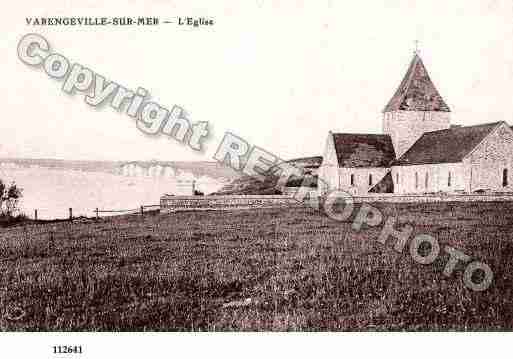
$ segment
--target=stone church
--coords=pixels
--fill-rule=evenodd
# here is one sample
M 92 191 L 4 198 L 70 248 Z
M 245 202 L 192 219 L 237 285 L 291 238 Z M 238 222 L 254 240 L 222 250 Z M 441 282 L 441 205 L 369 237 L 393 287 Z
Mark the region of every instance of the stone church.
M 476 193 L 483 192 L 499 192 L 512 191 L 513 151 L 513 130 L 504 122 L 497 122 L 465 127 L 452 125 L 450 119 L 451 111 L 431 80 L 420 56 L 416 53 L 399 87 L 383 110 L 382 134 L 329 133 L 326 141 L 322 163 L 318 172 L 319 179 L 318 188 L 322 195 L 329 190 L 341 189 L 352 194 L 383 193 L 414 194 L 446 192 Z

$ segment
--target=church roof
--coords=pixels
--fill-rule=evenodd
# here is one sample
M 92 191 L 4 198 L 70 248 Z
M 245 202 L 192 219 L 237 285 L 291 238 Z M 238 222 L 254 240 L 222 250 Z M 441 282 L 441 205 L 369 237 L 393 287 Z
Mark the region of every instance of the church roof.
M 406 111 L 435 111 L 450 112 L 450 109 L 441 96 L 431 80 L 427 71 L 419 55 L 416 53 L 411 62 L 408 70 L 399 87 L 385 108 L 383 112 L 388 112 L 401 110 Z
M 389 135 L 366 134 L 356 134 L 334 133 L 332 134 L 339 167 L 387 167 L 395 158 L 395 154 L 392 141 Z
M 411 165 L 441 163 L 454 163 L 459 162 L 487 137 L 495 128 L 504 122 L 495 122 L 486 124 L 464 127 L 453 127 L 449 129 L 442 130 L 424 133 L 413 145 L 410 149 L 403 154 L 398 160 L 394 161 L 393 165 Z

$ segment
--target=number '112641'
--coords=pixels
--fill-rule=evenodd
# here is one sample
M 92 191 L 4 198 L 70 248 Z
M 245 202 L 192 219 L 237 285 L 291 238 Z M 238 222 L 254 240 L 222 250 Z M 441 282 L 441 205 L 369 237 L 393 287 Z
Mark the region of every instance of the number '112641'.
M 56 354 L 82 354 L 82 345 L 68 346 L 64 345 L 66 346 L 53 346 L 53 353 Z

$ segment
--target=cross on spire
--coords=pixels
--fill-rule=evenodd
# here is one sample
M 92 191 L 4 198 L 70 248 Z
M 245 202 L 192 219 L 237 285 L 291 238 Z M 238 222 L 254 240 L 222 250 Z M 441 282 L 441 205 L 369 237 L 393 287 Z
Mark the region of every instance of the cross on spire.
M 419 40 L 415 40 L 415 47 L 414 54 L 418 55 L 419 53 Z

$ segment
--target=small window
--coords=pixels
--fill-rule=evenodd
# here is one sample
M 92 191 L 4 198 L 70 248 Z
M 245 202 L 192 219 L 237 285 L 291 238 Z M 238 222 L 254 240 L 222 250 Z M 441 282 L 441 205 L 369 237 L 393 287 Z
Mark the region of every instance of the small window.
M 425 177 L 425 186 L 426 190 L 428 188 L 429 180 L 429 176 L 428 172 L 426 172 Z
M 448 175 L 448 187 L 451 187 L 451 173 L 449 170 Z
M 369 186 L 372 186 L 373 182 L 372 174 L 369 174 Z
M 354 186 L 355 185 L 355 181 L 354 174 L 351 174 L 350 177 L 350 182 L 351 186 Z
M 507 169 L 503 169 L 503 187 L 509 186 L 508 185 L 508 171 Z
M 415 189 L 419 188 L 418 187 L 418 183 L 419 177 L 418 179 L 418 174 L 419 173 L 415 172 Z
M 396 183 L 398 186 L 399 182 L 399 173 L 396 173 Z

